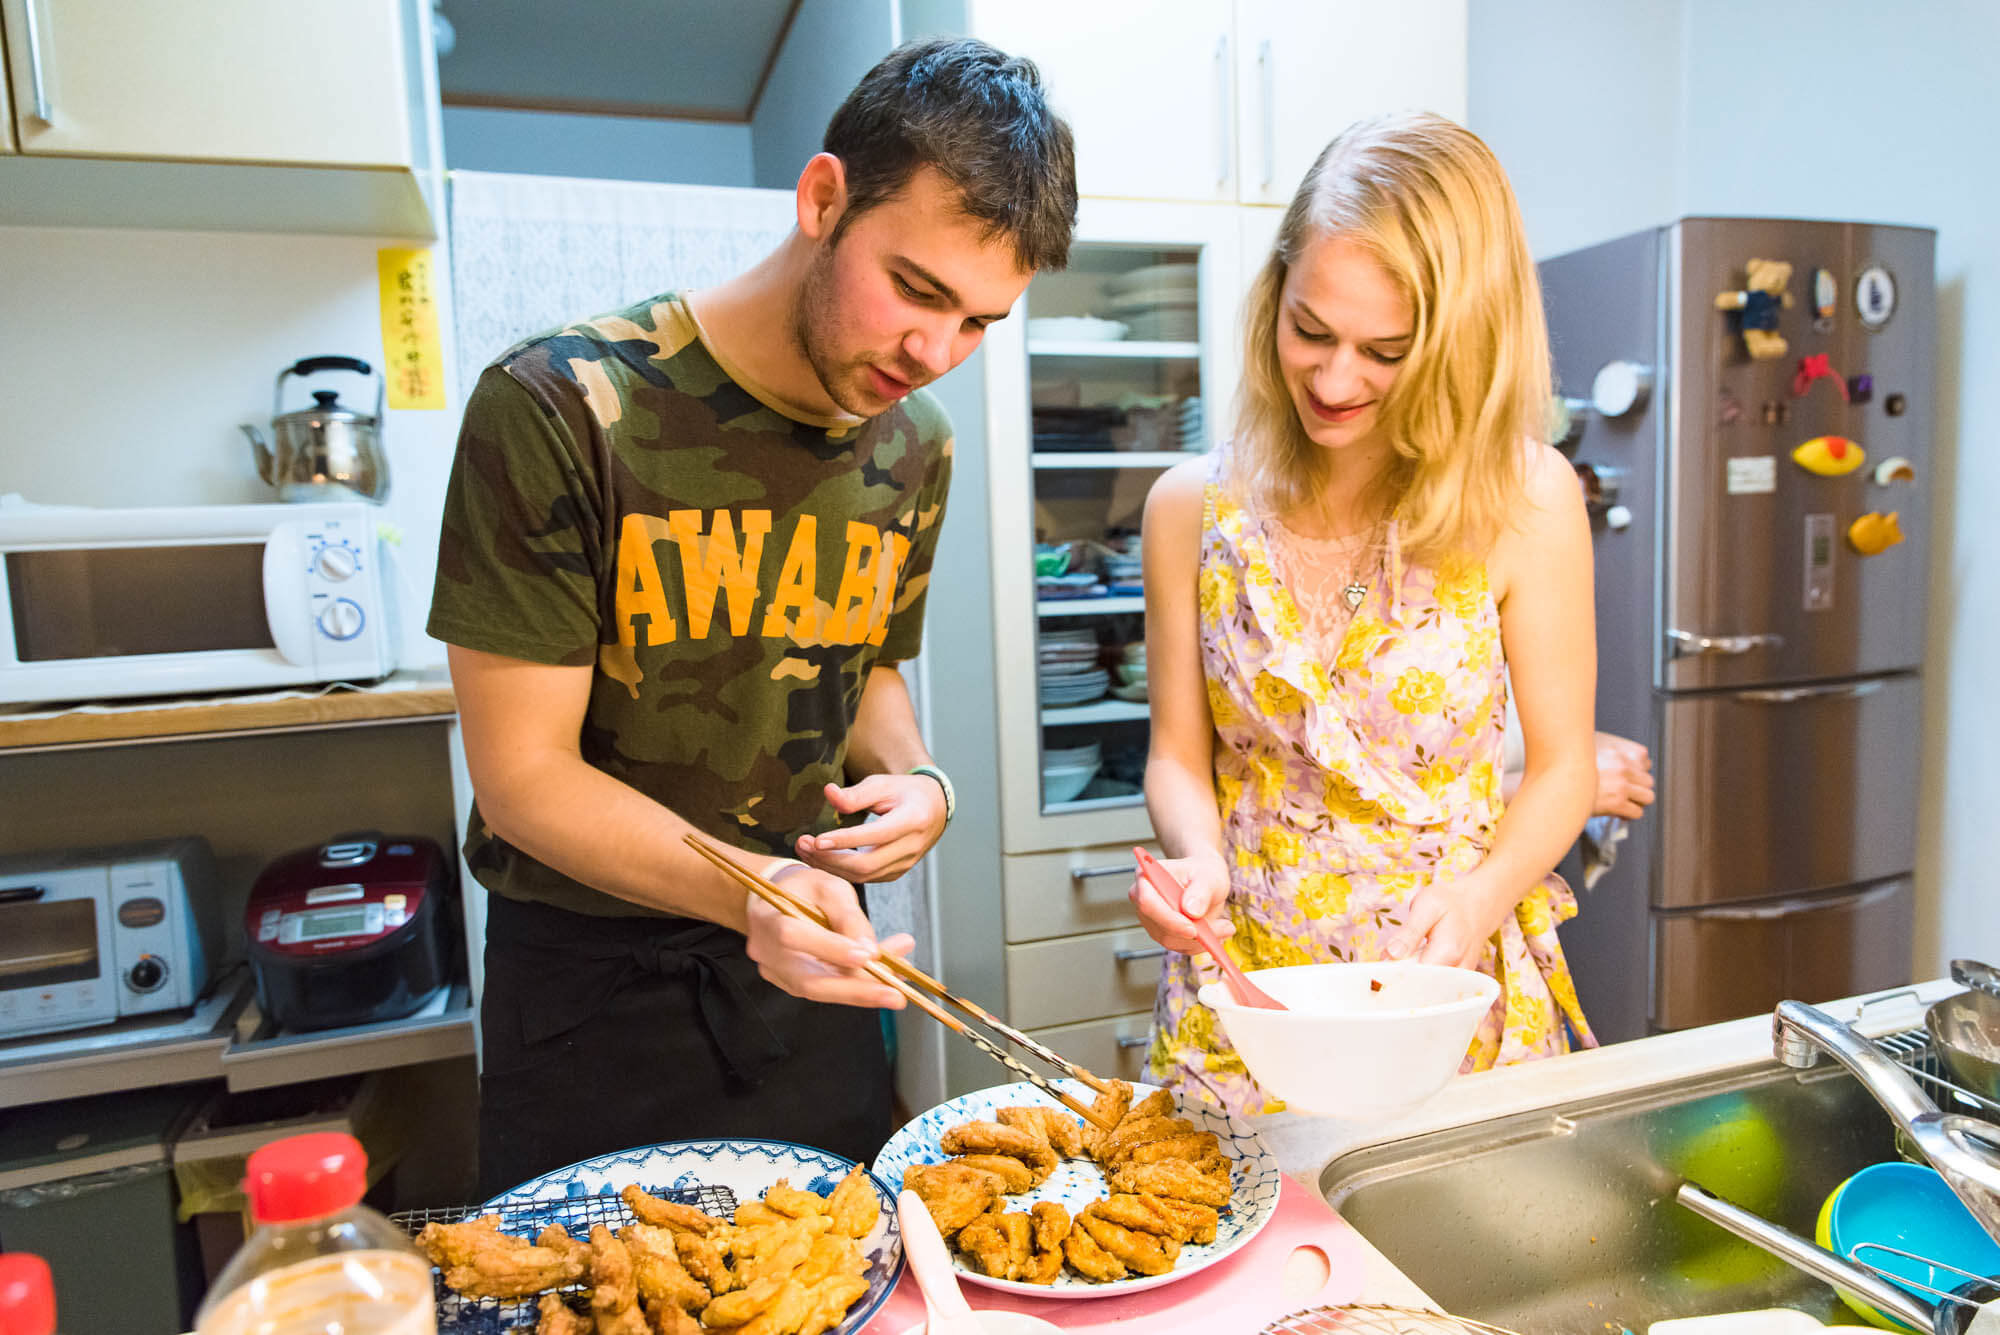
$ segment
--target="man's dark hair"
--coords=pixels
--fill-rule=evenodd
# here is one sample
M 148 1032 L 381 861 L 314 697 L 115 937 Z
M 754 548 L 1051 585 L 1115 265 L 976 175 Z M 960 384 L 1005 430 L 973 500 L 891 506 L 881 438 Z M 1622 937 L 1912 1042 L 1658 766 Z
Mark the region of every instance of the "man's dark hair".
M 986 225 L 989 235 L 1010 237 L 1022 266 L 1033 271 L 1065 267 L 1078 211 L 1071 129 L 1048 108 L 1036 66 L 975 39 L 943 38 L 908 43 L 889 53 L 862 78 L 830 120 L 822 148 L 842 160 L 848 203 L 832 234 L 835 242 L 851 221 L 900 192 L 919 169 L 936 169 L 956 191 L 968 216 Z

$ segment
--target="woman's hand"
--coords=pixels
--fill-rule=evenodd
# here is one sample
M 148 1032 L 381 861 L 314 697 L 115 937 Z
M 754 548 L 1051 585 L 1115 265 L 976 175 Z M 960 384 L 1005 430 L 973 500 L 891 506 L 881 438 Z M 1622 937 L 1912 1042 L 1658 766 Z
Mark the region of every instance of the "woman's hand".
M 1226 937 L 1234 930 L 1225 909 L 1230 886 L 1226 862 L 1219 852 L 1208 850 L 1185 858 L 1161 859 L 1160 863 L 1183 887 L 1180 909 L 1176 909 L 1143 877 L 1136 877 L 1127 894 L 1139 915 L 1142 926 L 1154 940 L 1171 951 L 1190 955 L 1205 951 L 1192 932 L 1192 918 L 1205 918 L 1219 936 Z
M 1383 945 L 1384 957 L 1393 960 L 1415 957 L 1421 963 L 1476 969 L 1490 941 L 1513 911 L 1519 897 L 1496 894 L 1474 875 L 1435 879 L 1412 896 L 1404 923 Z
M 1592 815 L 1609 815 L 1635 821 L 1644 815 L 1644 808 L 1655 801 L 1655 789 L 1649 750 L 1640 743 L 1612 734 L 1597 732 L 1594 739 L 1597 783 Z
M 821 1002 L 900 1009 L 904 1003 L 903 994 L 863 972 L 863 967 L 875 957 L 879 943 L 851 885 L 835 876 L 795 862 L 778 868 L 768 876 L 794 897 L 820 908 L 830 927 L 786 915 L 754 895 L 748 901 L 747 952 L 767 981 L 795 996 Z M 901 934 L 879 944 L 879 950 L 906 956 L 914 946 L 911 936 Z

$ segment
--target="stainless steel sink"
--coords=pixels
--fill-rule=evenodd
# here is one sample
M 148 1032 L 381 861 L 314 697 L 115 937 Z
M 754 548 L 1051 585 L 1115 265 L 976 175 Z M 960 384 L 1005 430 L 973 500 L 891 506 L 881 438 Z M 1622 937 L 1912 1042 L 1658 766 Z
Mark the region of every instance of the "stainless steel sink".
M 1798 1307 L 1825 1320 L 1856 1323 L 1829 1289 L 1672 1202 L 1675 1186 L 1687 1179 L 1810 1238 L 1822 1201 L 1841 1181 L 1864 1166 L 1896 1157 L 1894 1125 L 1866 1089 L 1839 1067 L 1797 1072 L 1771 1063 L 1700 1082 L 1676 1082 L 1557 1109 L 1499 1119 L 1349 1152 L 1324 1168 L 1319 1185 L 1328 1201 L 1445 1310 L 1532 1335 L 1618 1335 L 1666 1318 L 1775 1306 Z

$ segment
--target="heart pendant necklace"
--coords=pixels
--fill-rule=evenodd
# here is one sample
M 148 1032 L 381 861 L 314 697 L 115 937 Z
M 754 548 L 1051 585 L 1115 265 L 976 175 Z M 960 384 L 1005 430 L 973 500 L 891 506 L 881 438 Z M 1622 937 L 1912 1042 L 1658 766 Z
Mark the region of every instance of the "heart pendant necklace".
M 1355 580 L 1348 583 L 1343 590 L 1343 597 L 1350 611 L 1357 610 L 1367 594 L 1368 586 L 1365 582 Z

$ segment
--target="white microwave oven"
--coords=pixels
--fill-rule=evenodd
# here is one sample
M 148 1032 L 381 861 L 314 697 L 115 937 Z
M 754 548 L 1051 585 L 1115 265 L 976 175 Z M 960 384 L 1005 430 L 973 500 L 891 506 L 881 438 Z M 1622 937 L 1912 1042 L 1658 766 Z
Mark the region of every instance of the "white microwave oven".
M 204 838 L 191 836 L 132 844 L 0 858 L 0 1039 L 110 1023 L 123 1017 L 192 1008 L 206 987 L 222 941 L 214 859 Z
M 49 703 L 379 679 L 393 672 L 397 658 L 393 584 L 371 506 L 357 502 L 126 508 L 0 505 L 0 703 Z

